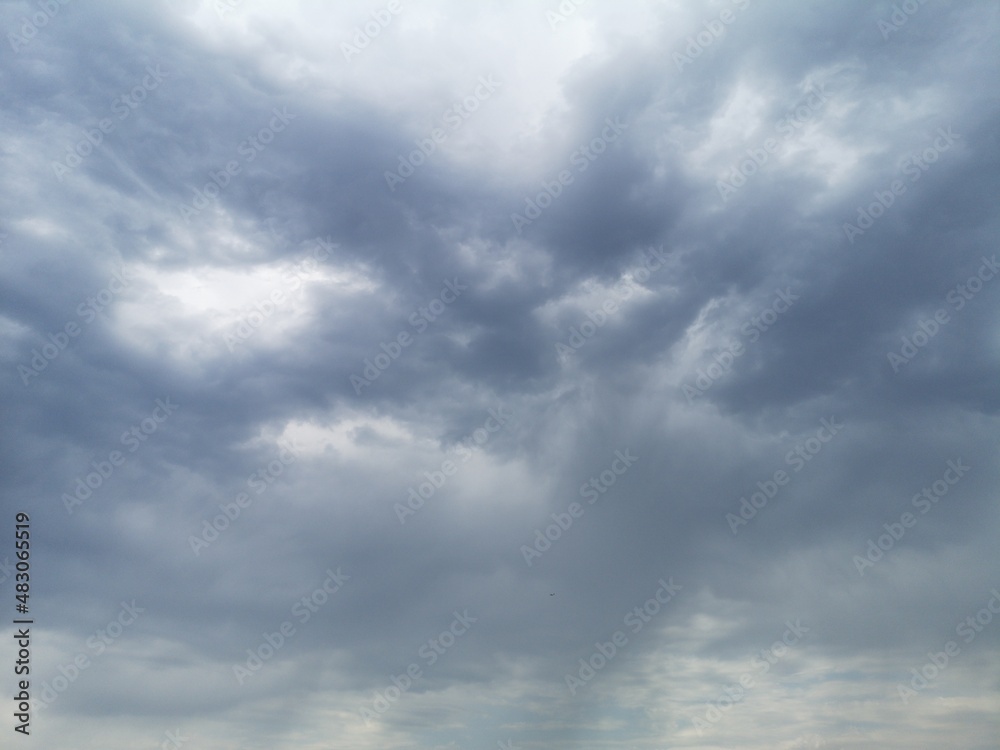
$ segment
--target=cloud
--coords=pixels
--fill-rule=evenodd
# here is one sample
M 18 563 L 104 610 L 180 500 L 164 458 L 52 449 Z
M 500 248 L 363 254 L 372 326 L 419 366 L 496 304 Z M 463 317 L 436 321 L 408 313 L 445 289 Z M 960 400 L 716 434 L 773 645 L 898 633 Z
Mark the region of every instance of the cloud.
M 81 3 L 8 3 L 3 212 L 0 228 L 0 344 L 4 357 L 3 512 L 29 514 L 31 534 L 31 730 L 41 743 L 100 747 L 321 748 L 334 736 L 353 747 L 797 747 L 938 747 L 938 737 L 985 750 L 996 731 L 998 632 L 991 607 L 1000 575 L 996 547 L 997 336 L 996 91 L 992 45 L 1000 18 L 992 4 L 686 2 L 461 4 L 201 2 Z M 117 617 L 131 601 L 144 611 L 125 627 Z M 666 580 L 682 587 L 666 604 L 655 598 Z

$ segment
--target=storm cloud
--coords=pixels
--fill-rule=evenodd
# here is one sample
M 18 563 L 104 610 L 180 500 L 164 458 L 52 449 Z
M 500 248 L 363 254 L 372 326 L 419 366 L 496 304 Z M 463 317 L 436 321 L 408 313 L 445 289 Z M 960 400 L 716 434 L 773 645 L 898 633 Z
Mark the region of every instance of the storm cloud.
M 1000 731 L 1000 505 L 1000 349 L 998 5 L 990 0 L 808 3 L 750 0 L 271 2 L 263 0 L 36 1 L 3 4 L 0 286 L 4 542 L 0 546 L 7 694 L 16 694 L 15 514 L 31 517 L 31 734 L 15 741 L 41 748 L 399 748 L 852 748 L 995 748 Z M 11 700 L 0 727 L 10 737 L 19 723 Z

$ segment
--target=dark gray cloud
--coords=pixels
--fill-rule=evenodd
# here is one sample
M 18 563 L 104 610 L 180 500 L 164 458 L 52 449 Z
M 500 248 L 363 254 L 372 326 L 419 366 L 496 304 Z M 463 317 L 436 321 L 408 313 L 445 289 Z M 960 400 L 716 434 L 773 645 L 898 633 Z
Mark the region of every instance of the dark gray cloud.
M 489 4 L 190 2 L 4 5 L 0 338 L 5 418 L 0 434 L 5 519 L 25 510 L 32 523 L 32 738 L 41 747 L 321 748 L 336 740 L 352 747 L 624 747 L 868 748 L 993 747 L 1000 658 L 996 486 L 998 340 L 996 4 L 848 2 L 816 8 L 775 1 Z M 13 613 L 15 579 L 0 570 L 0 586 Z

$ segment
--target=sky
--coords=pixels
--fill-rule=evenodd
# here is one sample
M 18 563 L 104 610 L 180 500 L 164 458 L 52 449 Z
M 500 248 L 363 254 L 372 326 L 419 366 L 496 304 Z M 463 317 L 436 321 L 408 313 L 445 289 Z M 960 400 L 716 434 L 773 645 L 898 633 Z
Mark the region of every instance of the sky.
M 529 1 L 17 0 L 0 4 L 0 341 L 3 420 L 0 424 L 0 648 L 3 746 L 46 749 L 509 750 L 864 750 L 997 749 L 1000 735 L 1000 279 L 1000 89 L 997 2 L 724 0 Z

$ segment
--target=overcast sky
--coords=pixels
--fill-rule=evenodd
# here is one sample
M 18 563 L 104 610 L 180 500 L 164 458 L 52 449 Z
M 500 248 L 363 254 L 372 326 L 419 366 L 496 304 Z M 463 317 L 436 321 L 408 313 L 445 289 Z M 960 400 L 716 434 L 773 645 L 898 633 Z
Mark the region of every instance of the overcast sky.
M 998 3 L 751 0 L 268 2 L 262 0 L 4 1 L 0 50 L 0 343 L 3 359 L 1 605 L 5 746 L 76 750 L 576 749 L 988 750 L 1000 735 L 1000 285 Z M 31 516 L 31 736 L 15 735 L 14 516 Z

